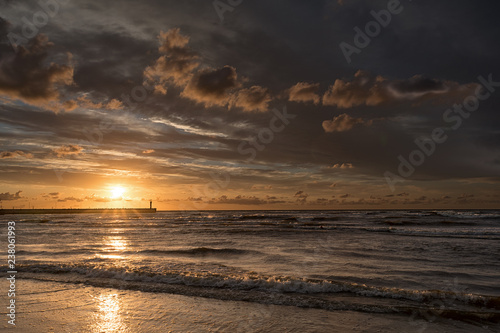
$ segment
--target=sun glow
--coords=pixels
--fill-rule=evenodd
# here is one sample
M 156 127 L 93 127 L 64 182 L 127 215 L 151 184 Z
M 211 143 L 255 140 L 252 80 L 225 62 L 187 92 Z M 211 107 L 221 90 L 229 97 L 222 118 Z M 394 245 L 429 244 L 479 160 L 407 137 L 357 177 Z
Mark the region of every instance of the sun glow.
M 120 186 L 115 186 L 113 187 L 112 187 L 110 191 L 111 191 L 111 198 L 114 199 L 121 198 L 125 192 L 126 190 L 126 189 Z

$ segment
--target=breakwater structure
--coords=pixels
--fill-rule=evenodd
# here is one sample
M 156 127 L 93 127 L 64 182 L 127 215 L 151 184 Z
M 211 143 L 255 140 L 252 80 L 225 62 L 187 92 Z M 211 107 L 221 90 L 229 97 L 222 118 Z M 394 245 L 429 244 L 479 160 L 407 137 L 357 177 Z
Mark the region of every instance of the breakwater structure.
M 145 213 L 156 213 L 156 208 L 152 208 L 152 201 L 150 201 L 150 208 L 78 208 L 56 209 L 0 209 L 0 215 L 17 214 L 87 214 L 91 213 L 96 214 L 116 214 Z

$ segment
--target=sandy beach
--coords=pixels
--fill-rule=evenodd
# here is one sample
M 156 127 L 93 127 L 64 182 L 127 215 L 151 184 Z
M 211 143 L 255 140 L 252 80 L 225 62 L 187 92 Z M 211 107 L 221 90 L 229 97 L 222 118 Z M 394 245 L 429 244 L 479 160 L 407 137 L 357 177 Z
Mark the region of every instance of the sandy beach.
M 224 301 L 206 298 L 95 287 L 86 285 L 19 279 L 18 311 L 15 330 L 4 319 L 0 328 L 20 332 L 82 332 L 102 333 L 119 332 L 123 333 L 142 332 L 430 332 L 493 332 L 500 327 L 487 326 L 481 327 L 451 320 L 442 319 L 432 322 L 422 320 L 412 321 L 403 316 L 371 314 L 347 311 L 330 311 L 284 306 L 260 304 L 240 301 Z M 5 305 L 6 298 L 3 294 L 0 300 Z

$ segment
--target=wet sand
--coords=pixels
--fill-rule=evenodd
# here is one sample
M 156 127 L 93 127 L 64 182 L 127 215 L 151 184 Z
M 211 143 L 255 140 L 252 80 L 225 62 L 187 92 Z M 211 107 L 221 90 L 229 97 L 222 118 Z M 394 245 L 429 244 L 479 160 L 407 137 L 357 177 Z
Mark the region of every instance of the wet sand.
M 126 333 L 145 332 L 442 332 L 498 332 L 499 326 L 488 325 L 480 326 L 441 318 L 433 322 L 422 320 L 412 320 L 405 316 L 373 314 L 347 311 L 330 311 L 315 309 L 307 309 L 291 306 L 270 305 L 239 301 L 227 301 L 198 297 L 94 287 L 78 284 L 19 279 L 17 283 L 17 303 L 16 332 L 122 332 Z M 3 305 L 1 329 L 12 328 L 7 322 Z M 7 296 L 2 294 L 0 298 L 1 304 L 7 304 Z

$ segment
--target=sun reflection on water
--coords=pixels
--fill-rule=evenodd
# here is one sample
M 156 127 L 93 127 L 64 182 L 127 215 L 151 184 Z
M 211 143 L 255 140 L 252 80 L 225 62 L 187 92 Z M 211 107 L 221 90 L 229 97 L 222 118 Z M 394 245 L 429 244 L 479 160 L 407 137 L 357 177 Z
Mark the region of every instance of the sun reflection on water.
M 121 254 L 128 249 L 128 244 L 126 239 L 115 231 L 113 234 L 106 236 L 103 240 L 103 245 L 102 251 L 98 257 L 109 259 L 122 259 L 126 258 Z
M 97 304 L 97 311 L 93 314 L 93 318 L 91 332 L 107 333 L 116 332 L 130 332 L 121 314 L 122 312 L 122 308 L 120 296 L 116 293 L 110 292 L 103 292 L 96 298 Z

